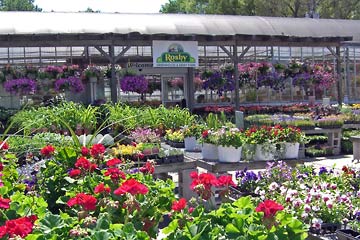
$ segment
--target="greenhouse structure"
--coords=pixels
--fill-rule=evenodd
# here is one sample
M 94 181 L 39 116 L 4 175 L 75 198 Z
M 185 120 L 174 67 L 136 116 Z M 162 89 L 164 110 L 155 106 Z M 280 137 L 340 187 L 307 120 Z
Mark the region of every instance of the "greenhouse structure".
M 49 66 L 78 65 L 83 69 L 90 65 L 105 66 L 108 72 L 96 82 L 85 88 L 86 91 L 78 96 L 65 96 L 72 100 L 90 103 L 100 99 L 113 101 L 135 101 L 139 100 L 158 101 L 167 106 L 178 104 L 186 105 L 190 109 L 208 104 L 233 105 L 237 108 L 241 105 L 250 104 L 280 104 L 308 101 L 313 96 L 318 102 L 324 97 L 329 97 L 331 101 L 340 103 L 347 102 L 355 102 L 360 100 L 360 20 L 348 20 L 246 16 L 169 14 L 74 13 L 17 12 L 1 12 L 0 17 L 3 23 L 0 28 L 0 68 L 22 68 L 30 66 L 37 68 Z M 274 88 L 269 85 L 246 86 L 239 81 L 234 81 L 233 87 L 220 92 L 211 87 L 205 88 L 200 84 L 206 71 L 214 71 L 228 67 L 232 69 L 232 79 L 240 79 L 242 74 L 241 68 L 235 66 L 252 62 L 266 62 L 274 65 L 279 64 L 288 65 L 296 61 L 312 64 L 327 62 L 336 81 L 327 90 L 319 91 L 294 83 L 292 78 L 285 78 L 280 88 Z M 144 94 L 121 90 L 119 82 L 121 78 L 119 69 L 133 70 L 137 75 L 144 75 L 154 89 Z M 23 96 L 9 94 L 1 85 L 0 90 L 1 107 L 10 108 L 19 108 L 23 100 Z M 190 63 L 182 64 L 182 57 L 192 59 Z M 155 56 L 163 47 L 169 55 L 160 52 L 159 58 Z M 189 53 L 180 46 L 196 50 Z M 3 81 L 7 80 L 5 75 Z

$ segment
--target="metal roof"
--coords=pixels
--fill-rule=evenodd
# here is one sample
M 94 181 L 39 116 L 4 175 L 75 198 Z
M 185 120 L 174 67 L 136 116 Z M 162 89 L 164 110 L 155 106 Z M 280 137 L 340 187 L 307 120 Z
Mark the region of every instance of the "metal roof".
M 265 36 L 285 38 L 306 38 L 310 39 L 323 38 L 348 38 L 343 40 L 360 40 L 360 20 L 311 19 L 309 18 L 284 18 L 252 16 L 208 15 L 178 14 L 134 14 L 112 13 L 70 13 L 48 12 L 0 12 L 0 36 L 27 35 L 39 35 L 96 34 L 117 34 L 124 35 L 133 33 L 137 33 L 141 35 L 156 35 L 209 36 L 215 37 L 218 36 Z

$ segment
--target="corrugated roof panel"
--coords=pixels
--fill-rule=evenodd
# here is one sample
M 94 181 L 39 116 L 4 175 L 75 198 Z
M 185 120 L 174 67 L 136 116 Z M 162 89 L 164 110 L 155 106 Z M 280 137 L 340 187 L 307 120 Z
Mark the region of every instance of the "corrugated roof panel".
M 259 35 L 320 38 L 323 37 L 345 37 L 354 36 L 354 39 L 360 40 L 360 20 L 352 20 L 317 19 L 299 18 L 282 18 L 251 16 L 200 15 L 174 14 L 126 14 L 104 13 L 55 13 L 33 12 L 0 12 L 0 21 L 7 23 L 0 26 L 0 34 L 54 34 L 109 33 L 125 34 L 136 32 L 149 35 L 156 34 L 174 34 L 189 35 L 193 34 L 204 35 Z

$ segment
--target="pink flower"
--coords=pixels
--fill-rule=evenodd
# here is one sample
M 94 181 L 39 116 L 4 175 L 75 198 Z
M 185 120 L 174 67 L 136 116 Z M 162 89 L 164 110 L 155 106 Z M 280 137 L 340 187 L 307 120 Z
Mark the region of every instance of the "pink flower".
M 84 156 L 85 157 L 90 155 L 90 151 L 87 147 L 83 146 L 81 149 L 81 153 L 83 157 Z
M 11 206 L 10 205 L 11 200 L 9 199 L 7 199 L 0 197 L 0 208 L 3 209 L 7 209 Z

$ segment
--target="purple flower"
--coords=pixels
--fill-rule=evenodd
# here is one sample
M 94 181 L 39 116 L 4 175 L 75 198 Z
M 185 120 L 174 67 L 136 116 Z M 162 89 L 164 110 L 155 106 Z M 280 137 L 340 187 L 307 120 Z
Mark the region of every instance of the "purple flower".
M 328 173 L 327 169 L 325 168 L 327 167 L 320 167 L 319 174 L 319 175 Z
M 31 79 L 23 78 L 21 79 L 15 79 L 7 81 L 4 83 L 4 87 L 6 91 L 12 94 L 23 95 L 33 94 L 35 91 L 37 86 L 35 81 Z
M 70 77 L 68 78 L 63 78 L 56 80 L 55 85 L 55 89 L 58 93 L 59 92 L 62 90 L 68 90 L 74 93 L 78 93 L 83 91 L 84 89 L 84 87 L 81 80 L 78 78 L 74 77 Z
M 235 83 L 231 72 L 222 73 L 218 71 L 214 71 L 216 72 L 211 73 L 203 83 L 203 88 L 205 89 L 216 90 L 219 96 L 221 96 L 224 91 L 230 91 L 234 90 Z
M 140 94 L 145 93 L 148 91 L 148 81 L 144 76 L 140 75 L 141 76 L 126 76 L 120 80 L 120 87 L 122 91 L 127 92 L 135 92 Z

